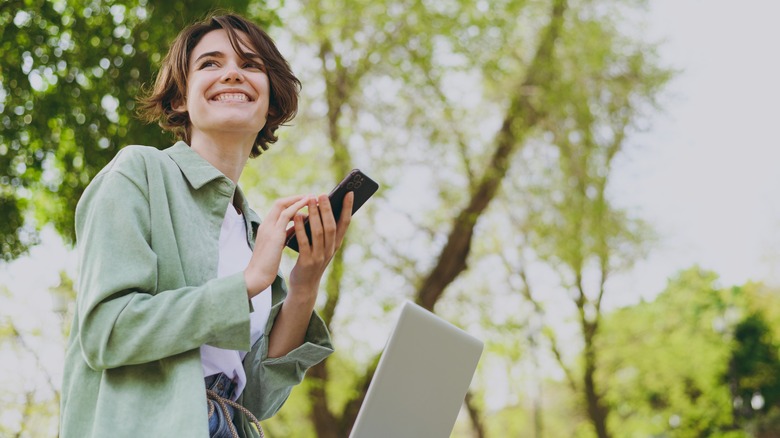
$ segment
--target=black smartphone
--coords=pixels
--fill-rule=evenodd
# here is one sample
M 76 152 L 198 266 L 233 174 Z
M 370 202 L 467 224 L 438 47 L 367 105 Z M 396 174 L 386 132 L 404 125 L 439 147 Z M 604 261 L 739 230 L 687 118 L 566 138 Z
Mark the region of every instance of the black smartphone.
M 354 197 L 352 211 L 353 215 L 378 189 L 378 184 L 358 169 L 354 169 L 328 194 L 334 217 L 338 222 L 342 210 L 344 198 L 349 191 L 354 192 Z M 294 227 L 287 230 L 287 237 L 286 246 L 298 252 L 299 247 Z M 307 218 L 304 223 L 306 233 L 309 239 L 311 239 L 311 232 L 310 225 Z

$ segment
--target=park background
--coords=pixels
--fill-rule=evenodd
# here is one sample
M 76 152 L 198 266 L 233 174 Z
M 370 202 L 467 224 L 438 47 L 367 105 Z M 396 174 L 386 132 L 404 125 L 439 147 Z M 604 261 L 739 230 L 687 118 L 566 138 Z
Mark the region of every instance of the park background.
M 382 192 L 357 215 L 348 243 L 323 285 L 320 308 L 332 328 L 338 352 L 310 373 L 278 416 L 264 423 L 270 436 L 346 436 L 377 358 L 403 299 L 415 300 L 486 341 L 487 347 L 453 436 L 603 437 L 780 436 L 780 254 L 776 122 L 780 97 L 780 62 L 775 54 L 780 6 L 774 1 L 506 0 L 383 0 L 171 2 L 10 0 L 0 3 L 0 247 L 0 436 L 56 436 L 63 345 L 72 314 L 76 265 L 72 247 L 72 210 L 86 183 L 124 144 L 169 145 L 170 137 L 133 119 L 133 98 L 154 74 L 167 44 L 179 29 L 218 5 L 246 14 L 267 26 L 304 84 L 299 115 L 267 153 L 251 163 L 241 182 L 260 214 L 272 198 L 294 192 L 323 192 L 351 168 L 359 166 L 382 183 Z

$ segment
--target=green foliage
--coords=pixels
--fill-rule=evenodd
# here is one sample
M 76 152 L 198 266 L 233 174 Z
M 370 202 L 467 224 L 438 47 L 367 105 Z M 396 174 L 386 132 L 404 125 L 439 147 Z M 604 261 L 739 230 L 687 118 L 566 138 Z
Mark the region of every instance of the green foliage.
M 321 173 L 329 174 L 347 163 L 372 163 L 387 188 L 388 211 L 400 220 L 391 224 L 378 214 L 371 231 L 374 252 L 384 263 L 370 294 L 396 302 L 400 290 L 414 286 L 430 269 L 455 218 L 474 191 L 480 177 L 495 171 L 489 160 L 496 148 L 496 124 L 512 115 L 509 103 L 526 94 L 545 116 L 542 128 L 518 122 L 519 138 L 542 142 L 556 172 L 514 173 L 510 177 L 522 190 L 505 192 L 503 201 L 522 211 L 522 226 L 532 230 L 537 257 L 563 268 L 566 286 L 574 289 L 575 278 L 595 264 L 603 282 L 612 271 L 628 267 L 644 250 L 648 232 L 644 224 L 608 202 L 607 185 L 614 158 L 639 115 L 653 105 L 655 94 L 667 82 L 670 72 L 656 66 L 654 47 L 621 35 L 616 18 L 602 12 L 601 4 L 578 2 L 567 12 L 562 40 L 555 43 L 558 55 L 540 61 L 544 66 L 526 89 L 520 89 L 550 13 L 551 2 L 520 1 L 384 2 L 336 0 L 325 2 L 303 2 L 289 14 L 307 24 L 293 30 L 297 40 L 320 58 L 318 65 L 304 72 L 304 83 L 322 84 L 310 96 L 319 104 L 319 114 L 301 114 L 309 124 L 294 134 L 314 154 L 333 160 Z M 406 189 L 420 194 L 427 202 L 414 208 L 412 198 L 393 191 L 418 174 L 423 183 Z M 462 304 L 457 297 L 479 292 L 462 282 L 453 284 L 454 306 Z M 513 250 L 504 233 L 501 242 L 478 255 L 488 258 L 503 250 Z M 373 271 L 365 265 L 358 271 L 347 273 L 347 280 L 356 283 Z M 487 316 L 490 297 L 472 300 Z M 481 231 L 492 229 L 493 218 L 471 218 L 482 223 Z M 481 283 L 489 270 L 474 270 Z M 594 298 L 594 303 L 597 321 L 600 299 Z M 471 267 L 481 263 L 471 253 Z M 329 147 L 332 155 L 315 147 Z M 474 238 L 477 247 L 483 233 Z M 525 202 L 530 192 L 534 202 Z
M 730 388 L 734 406 L 735 424 L 745 424 L 753 418 L 763 416 L 773 408 L 780 408 L 780 355 L 776 341 L 772 338 L 772 333 L 762 313 L 751 313 L 742 319 L 733 330 L 732 352 L 724 378 Z
M 523 183 L 534 197 L 527 221 L 531 224 L 532 244 L 540 257 L 567 272 L 572 282 L 591 262 L 606 274 L 629 267 L 645 250 L 653 235 L 646 224 L 610 202 L 609 191 L 616 158 L 625 151 L 627 140 L 649 108 L 654 107 L 657 95 L 671 77 L 671 71 L 659 66 L 654 47 L 646 42 L 634 40 L 619 33 L 614 19 L 583 10 L 566 28 L 551 69 L 557 78 L 546 86 L 544 103 L 548 118 L 545 124 L 550 145 L 540 152 L 539 177 Z
M 73 211 L 82 191 L 90 180 L 116 153 L 118 149 L 128 144 L 143 144 L 164 147 L 171 143 L 171 137 L 156 127 L 144 125 L 134 117 L 136 99 L 144 86 L 149 86 L 168 46 L 179 30 L 212 10 L 220 8 L 246 13 L 249 0 L 164 2 L 97 0 L 78 2 L 43 0 L 9 0 L 0 5 L 0 50 L 4 59 L 0 69 L 0 176 L 0 245 L 3 260 L 13 259 L 35 243 L 35 229 L 52 223 L 67 241 L 73 239 Z M 252 10 L 267 24 L 276 19 L 273 12 L 260 7 L 265 2 L 254 2 Z
M 621 13 L 629 7 L 620 2 L 599 4 L 571 2 L 554 53 L 528 87 L 536 110 L 543 118 L 514 165 L 521 170 L 510 175 L 511 189 L 504 193 L 506 208 L 516 224 L 509 232 L 517 236 L 520 248 L 508 268 L 524 272 L 520 293 L 533 304 L 536 313 L 545 318 L 548 312 L 541 303 L 547 290 L 538 290 L 529 280 L 551 271 L 558 275 L 556 288 L 566 292 L 563 297 L 575 312 L 581 350 L 575 362 L 567 361 L 560 353 L 562 349 L 552 331 L 547 331 L 553 354 L 565 373 L 569 386 L 583 398 L 582 408 L 588 415 L 597 437 L 609 437 L 612 406 L 603 399 L 611 380 L 595 378 L 601 371 L 599 336 L 606 330 L 601 324 L 603 298 L 613 291 L 608 280 L 643 257 L 654 237 L 649 225 L 612 201 L 610 192 L 619 158 L 624 154 L 648 110 L 655 109 L 657 96 L 671 77 L 672 72 L 659 64 L 654 45 L 624 32 Z
M 747 436 L 750 427 L 740 427 L 732 414 L 733 397 L 725 376 L 735 379 L 747 405 L 756 391 L 767 392 L 765 414 L 776 402 L 778 355 L 763 317 L 750 312 L 750 308 L 760 303 L 775 306 L 779 296 L 754 285 L 724 289 L 719 287 L 714 273 L 693 268 L 681 273 L 670 281 L 665 291 L 654 301 L 623 309 L 605 318 L 601 343 L 603 363 L 600 379 L 609 382 L 608 400 L 615 413 L 611 423 L 617 436 L 667 436 L 671 437 L 718 436 Z

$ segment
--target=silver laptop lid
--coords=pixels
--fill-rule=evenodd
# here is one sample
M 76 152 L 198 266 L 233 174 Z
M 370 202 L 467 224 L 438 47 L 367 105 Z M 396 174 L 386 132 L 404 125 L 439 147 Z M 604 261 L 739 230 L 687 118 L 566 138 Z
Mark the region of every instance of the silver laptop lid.
M 414 303 L 406 302 L 383 353 L 358 415 L 350 436 L 354 438 L 412 437 L 449 437 L 471 381 L 483 349 L 483 342 Z

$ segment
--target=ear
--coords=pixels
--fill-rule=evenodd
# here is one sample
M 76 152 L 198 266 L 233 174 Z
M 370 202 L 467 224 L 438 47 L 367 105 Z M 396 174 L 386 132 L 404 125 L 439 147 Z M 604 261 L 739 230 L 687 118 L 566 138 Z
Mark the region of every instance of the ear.
M 187 110 L 186 103 L 186 99 L 177 99 L 176 101 L 172 102 L 171 107 L 174 110 L 178 112 L 186 112 Z

